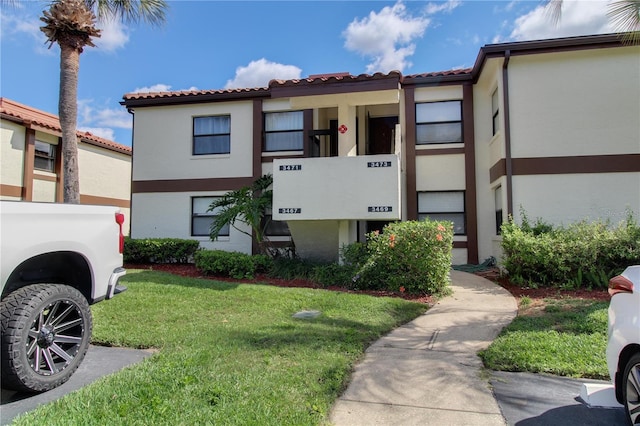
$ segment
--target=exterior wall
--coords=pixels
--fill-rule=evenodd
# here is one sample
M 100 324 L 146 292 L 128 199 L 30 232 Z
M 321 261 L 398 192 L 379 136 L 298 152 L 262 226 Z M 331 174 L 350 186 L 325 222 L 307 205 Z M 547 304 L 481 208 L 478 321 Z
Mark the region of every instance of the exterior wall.
M 208 236 L 191 236 L 191 197 L 218 196 L 224 195 L 224 191 L 210 192 L 153 193 L 133 194 L 132 207 L 132 238 L 180 238 L 198 240 L 202 248 L 241 252 L 250 254 L 252 250 L 252 243 L 250 237 L 231 227 L 229 237 L 221 237 L 217 240 L 212 242 Z M 250 229 L 238 223 L 238 227 L 246 232 L 252 233 Z
M 20 199 L 19 190 L 14 189 L 23 187 L 25 136 L 25 129 L 24 127 L 6 120 L 0 120 L 0 155 L 2 166 L 0 169 L 0 181 L 2 185 L 11 188 L 14 195 L 11 196 L 3 194 L 0 198 L 12 200 Z
M 55 127 L 58 123 L 55 116 L 3 99 L 2 101 L 3 117 L 0 121 L 0 198 L 4 200 L 50 202 L 62 202 L 61 180 L 62 176 L 62 160 L 59 147 L 60 137 Z M 114 205 L 120 208 L 125 215 L 124 232 L 128 234 L 130 214 L 131 156 L 111 149 L 112 141 L 104 141 L 105 147 L 92 145 L 81 139 L 78 144 L 78 162 L 80 186 L 80 203 L 85 204 Z M 42 141 L 56 146 L 55 172 L 36 170 L 34 166 L 34 148 L 32 143 L 36 141 Z M 28 128 L 21 120 L 28 116 Z M 5 112 L 9 118 L 5 120 Z
M 253 130 L 252 119 L 253 103 L 249 102 L 228 102 L 167 107 L 142 108 L 135 112 L 134 140 L 133 181 L 176 179 L 219 178 L 232 177 L 252 177 L 252 134 Z M 231 115 L 231 141 L 229 154 L 205 155 L 192 155 L 193 133 L 193 117 L 210 115 Z
M 524 56 L 513 58 L 509 67 L 510 88 L 513 94 L 511 101 L 512 154 L 515 168 L 517 159 L 544 158 L 544 162 L 536 162 L 525 171 L 514 170 L 514 216 L 520 220 L 520 208 L 524 209 L 530 218 L 540 217 L 553 223 L 567 223 L 582 219 L 609 219 L 615 222 L 625 218 L 625 209 L 631 209 L 637 217 L 640 213 L 640 173 L 599 173 L 588 163 L 578 165 L 579 173 L 573 168 L 565 174 L 559 174 L 564 170 L 556 170 L 546 158 L 578 156 L 591 156 L 593 163 L 607 162 L 607 155 L 640 154 L 640 101 L 640 47 L 625 47 L 614 49 L 607 49 Z

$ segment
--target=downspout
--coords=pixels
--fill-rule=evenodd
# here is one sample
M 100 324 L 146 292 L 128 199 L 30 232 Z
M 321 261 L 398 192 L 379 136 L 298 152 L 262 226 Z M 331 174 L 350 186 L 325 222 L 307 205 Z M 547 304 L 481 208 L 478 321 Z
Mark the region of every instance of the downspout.
M 505 146 L 506 178 L 507 210 L 509 216 L 513 217 L 513 194 L 512 179 L 513 175 L 512 168 L 511 139 L 510 129 L 509 98 L 509 91 L 508 68 L 511 55 L 510 50 L 505 50 L 502 73 L 503 89 L 504 121 L 505 121 Z

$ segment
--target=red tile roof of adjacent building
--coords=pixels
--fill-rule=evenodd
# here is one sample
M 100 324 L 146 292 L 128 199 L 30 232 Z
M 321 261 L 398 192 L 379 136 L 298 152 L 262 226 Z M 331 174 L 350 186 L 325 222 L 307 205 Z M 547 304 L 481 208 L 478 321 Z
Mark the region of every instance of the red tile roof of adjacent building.
M 185 98 L 206 95 L 214 95 L 249 94 L 263 92 L 267 92 L 269 88 L 239 88 L 235 89 L 205 90 L 175 91 L 171 92 L 137 92 L 125 94 L 122 99 L 128 100 L 153 99 L 171 97 L 181 97 Z
M 56 133 L 61 133 L 61 128 L 58 116 L 25 105 L 6 98 L 0 98 L 0 115 L 3 119 L 7 119 L 13 121 L 26 125 L 33 124 L 41 128 L 49 130 Z M 83 142 L 117 152 L 129 155 L 132 155 L 132 148 L 95 135 L 89 132 L 85 132 L 78 130 L 77 137 Z

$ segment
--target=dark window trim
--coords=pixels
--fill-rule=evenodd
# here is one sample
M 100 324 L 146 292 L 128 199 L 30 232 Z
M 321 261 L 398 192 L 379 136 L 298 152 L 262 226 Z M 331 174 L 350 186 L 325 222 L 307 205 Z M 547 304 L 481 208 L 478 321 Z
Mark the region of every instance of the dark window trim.
M 456 144 L 464 144 L 463 104 L 463 100 L 457 99 L 452 99 L 450 100 L 420 102 L 416 102 L 415 106 L 416 128 L 416 137 L 418 133 L 417 130 L 418 126 L 423 126 L 445 124 L 453 124 L 460 123 L 460 133 L 461 141 L 448 141 L 426 142 L 421 142 L 416 139 L 416 145 L 422 146 L 429 145 Z M 460 120 L 434 121 L 417 121 L 418 113 L 417 111 L 418 105 L 425 104 L 449 103 L 452 102 L 458 102 L 460 109 Z
M 304 151 L 304 133 L 305 121 L 304 110 L 293 110 L 291 111 L 267 111 L 263 113 L 263 142 L 262 146 L 263 152 L 271 153 L 276 152 Z M 302 128 L 298 129 L 276 130 L 266 131 L 266 125 L 267 121 L 266 116 L 269 114 L 281 114 L 283 113 L 301 113 L 303 116 Z M 299 149 L 267 149 L 266 144 L 266 139 L 268 134 L 280 134 L 283 133 L 301 133 L 301 145 Z
M 499 129 L 499 125 L 500 124 L 496 123 L 496 119 L 499 115 L 500 108 L 499 105 L 499 98 L 497 98 L 498 94 L 498 88 L 496 88 L 492 93 L 491 97 L 492 109 L 492 123 L 493 131 L 492 135 L 496 135 Z M 493 99 L 495 95 L 497 99 L 496 111 L 493 111 Z
M 34 145 L 34 170 L 43 171 L 52 173 L 56 173 L 56 158 L 57 146 L 48 142 L 37 140 L 36 139 L 36 143 L 47 144 L 50 153 L 46 154 L 42 151 L 35 149 L 35 143 Z M 37 162 L 35 160 L 38 158 L 46 160 L 50 167 L 44 168 L 37 166 Z
M 192 122 L 192 156 L 211 155 L 221 155 L 230 154 L 231 144 L 231 114 L 219 114 L 217 115 L 194 116 Z M 212 136 L 229 136 L 229 144 L 227 152 L 209 153 L 195 153 L 196 137 L 209 137 Z M 212 118 L 215 117 L 229 117 L 229 131 L 226 133 L 198 134 L 197 136 L 195 133 L 195 123 L 197 119 L 208 118 Z
M 190 233 L 191 237 L 201 237 L 205 236 L 209 238 L 210 234 L 194 234 L 194 219 L 197 217 L 209 217 L 213 218 L 217 216 L 211 212 L 207 212 L 200 214 L 194 213 L 194 205 L 196 199 L 209 198 L 215 199 L 216 198 L 220 198 L 220 196 L 192 196 L 191 199 L 191 210 Z M 229 228 L 225 234 L 219 234 L 219 236 L 225 237 L 229 237 Z
M 454 233 L 454 235 L 459 236 L 467 236 L 467 215 L 466 194 L 466 190 L 440 190 L 438 191 L 417 191 L 416 196 L 416 202 L 418 213 L 418 218 L 422 215 L 439 214 L 463 214 L 463 233 Z M 419 210 L 419 198 L 421 193 L 461 193 L 463 202 L 463 211 L 451 212 L 433 211 L 427 212 L 423 212 Z

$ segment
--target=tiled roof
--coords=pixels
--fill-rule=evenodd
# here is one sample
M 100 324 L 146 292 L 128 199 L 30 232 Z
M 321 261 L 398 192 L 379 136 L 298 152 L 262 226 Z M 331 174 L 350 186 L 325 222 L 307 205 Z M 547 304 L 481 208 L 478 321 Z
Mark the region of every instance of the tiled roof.
M 408 75 L 404 76 L 403 80 L 419 78 L 447 77 L 453 76 L 464 75 L 471 75 L 472 68 L 465 68 L 461 69 L 456 69 L 445 71 L 434 72 L 417 74 Z
M 326 74 L 312 75 L 307 78 L 303 79 L 279 80 L 275 79 L 270 81 L 269 87 L 294 86 L 300 85 L 329 83 L 369 81 L 392 78 L 402 79 L 402 74 L 398 71 L 392 71 L 387 74 L 378 72 L 372 75 L 368 74 L 352 75 L 348 73 L 340 73 Z
M 0 98 L 0 115 L 4 118 L 24 124 L 32 123 L 41 128 L 50 130 L 57 133 L 61 133 L 61 128 L 58 116 L 27 106 L 6 98 Z M 77 131 L 77 136 L 83 142 L 128 155 L 132 155 L 132 148 L 95 135 L 89 132 Z
M 123 97 L 124 101 L 131 100 L 154 99 L 173 97 L 187 98 L 205 95 L 218 95 L 247 94 L 268 91 L 268 88 L 239 88 L 237 89 L 205 90 L 178 91 L 170 92 L 138 92 L 125 94 Z

